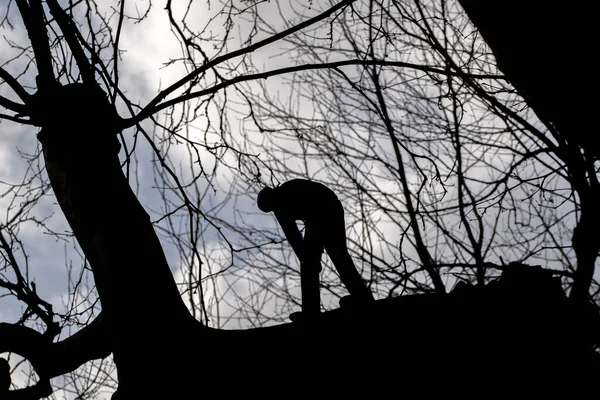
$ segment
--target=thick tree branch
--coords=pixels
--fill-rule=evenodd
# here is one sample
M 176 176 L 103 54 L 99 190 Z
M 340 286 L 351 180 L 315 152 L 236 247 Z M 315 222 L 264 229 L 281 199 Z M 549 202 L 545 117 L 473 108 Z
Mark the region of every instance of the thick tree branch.
M 24 0 L 16 0 L 17 5 L 21 15 L 34 52 L 38 73 L 38 86 L 44 86 L 52 84 L 55 80 L 53 72 L 51 51 L 49 45 L 47 32 L 45 28 L 44 15 L 43 7 L 40 0 L 30 0 L 29 4 Z
M 47 0 L 50 12 L 58 24 L 73 54 L 82 77 L 84 83 L 91 83 L 95 82 L 94 78 L 94 74 L 89 62 L 78 39 L 82 37 L 72 20 L 61 7 L 56 0 Z
M 119 149 L 116 124 L 117 112 L 106 98 L 105 94 L 93 85 L 73 84 L 58 88 L 40 101 L 46 108 L 48 119 L 37 137 L 42 145 L 46 169 L 59 204 L 93 270 L 96 286 L 107 322 L 107 334 L 119 373 L 120 386 L 135 387 L 154 373 L 156 368 L 152 361 L 155 353 L 162 353 L 174 363 L 179 355 L 172 353 L 172 343 L 194 333 L 188 329 L 200 325 L 193 319 L 184 304 L 149 216 L 133 192 L 123 172 L 118 155 Z
M 53 391 L 48 380 L 40 380 L 39 382 L 32 386 L 22 389 L 10 391 L 4 393 L 0 393 L 2 400 L 36 400 L 41 399 L 47 397 L 51 395 Z
M 110 344 L 106 332 L 106 322 L 102 312 L 96 319 L 73 335 L 61 341 L 54 343 L 50 342 L 44 335 L 30 328 L 19 325 L 4 323 L 0 323 L 0 353 L 9 352 L 17 354 L 28 360 L 39 375 L 41 379 L 49 379 L 72 371 L 90 360 L 104 358 L 111 354 Z
M 594 231 L 600 218 L 596 210 L 600 195 L 593 163 L 600 155 L 600 142 L 595 116 L 595 102 L 589 100 L 588 93 L 598 93 L 598 80 L 589 79 L 589 85 L 574 81 L 580 75 L 581 63 L 573 62 L 572 58 L 560 53 L 560 49 L 569 49 L 569 54 L 582 55 L 587 54 L 594 44 L 592 13 L 584 11 L 577 7 L 562 7 L 541 1 L 517 2 L 513 0 L 484 2 L 469 0 L 460 0 L 460 3 L 491 49 L 497 61 L 498 68 L 504 72 L 517 91 L 549 129 L 560 144 L 557 152 L 568 168 L 570 181 L 580 198 L 581 216 L 573 235 L 573 243 L 578 265 L 571 297 L 579 301 L 587 301 L 600 245 Z
M 23 114 L 26 113 L 26 106 L 23 104 L 17 103 L 5 97 L 1 96 L 0 97 L 0 106 L 1 106 L 7 109 L 15 112 L 19 114 Z
M 31 95 L 25 91 L 25 90 L 18 82 L 8 71 L 1 67 L 0 68 L 0 79 L 4 80 L 19 97 L 23 102 L 27 102 Z

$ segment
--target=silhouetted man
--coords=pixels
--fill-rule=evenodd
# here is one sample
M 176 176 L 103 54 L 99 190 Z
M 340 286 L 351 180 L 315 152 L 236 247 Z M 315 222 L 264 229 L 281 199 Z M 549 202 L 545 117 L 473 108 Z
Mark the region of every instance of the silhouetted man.
M 288 241 L 301 261 L 301 284 L 303 313 L 313 314 L 320 313 L 319 275 L 321 268 L 320 258 L 325 249 L 352 298 L 361 301 L 373 300 L 372 294 L 361 279 L 347 250 L 343 207 L 334 192 L 320 183 L 300 179 L 296 179 L 284 183 L 276 188 L 266 188 L 260 191 L 257 198 L 257 205 L 262 212 L 274 212 Z M 296 224 L 296 220 L 303 220 L 305 224 L 305 234 L 303 238 Z

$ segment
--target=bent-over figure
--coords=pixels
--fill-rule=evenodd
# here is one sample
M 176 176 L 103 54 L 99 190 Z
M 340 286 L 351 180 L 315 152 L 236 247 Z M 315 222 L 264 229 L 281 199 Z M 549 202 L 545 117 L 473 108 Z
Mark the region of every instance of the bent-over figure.
M 320 313 L 319 274 L 322 268 L 320 263 L 322 252 L 326 251 L 339 274 L 342 282 L 348 290 L 352 299 L 365 302 L 373 300 L 373 296 L 361 278 L 347 249 L 343 207 L 334 192 L 321 183 L 300 179 L 294 179 L 274 188 L 265 188 L 259 192 L 257 199 L 258 208 L 264 212 L 273 212 L 282 228 L 287 239 L 301 262 L 301 285 L 303 313 L 312 315 Z M 303 239 L 296 223 L 299 219 L 305 222 L 305 234 Z

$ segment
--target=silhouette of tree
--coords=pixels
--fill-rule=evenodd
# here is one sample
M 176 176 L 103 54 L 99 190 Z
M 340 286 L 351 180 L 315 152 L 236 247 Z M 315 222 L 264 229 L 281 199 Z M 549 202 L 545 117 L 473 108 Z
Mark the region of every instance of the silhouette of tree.
M 598 190 L 595 138 L 580 132 L 592 129 L 590 108 L 566 77 L 564 57 L 551 68 L 553 43 L 577 42 L 575 35 L 549 36 L 550 23 L 531 25 L 532 11 L 518 15 L 516 4 L 485 8 L 470 1 L 310 2 L 306 4 L 232 0 L 218 4 L 167 4 L 159 14 L 166 19 L 181 57 L 165 64 L 177 72 L 176 80 L 154 93 L 129 93 L 134 86 L 121 37 L 144 26 L 157 14 L 151 3 L 16 0 L 7 4 L 3 20 L 6 52 L 0 71 L 4 127 L 22 127 L 23 143 L 36 150 L 19 152 L 24 171 L 21 183 L 1 182 L 5 218 L 0 224 L 0 289 L 25 309 L 19 321 L 0 324 L 0 351 L 17 354 L 29 362 L 27 389 L 0 392 L 6 398 L 42 398 L 54 390 L 89 399 L 118 389 L 113 398 L 142 398 L 168 391 L 173 399 L 202 392 L 199 376 L 229 395 L 284 390 L 292 379 L 300 394 L 309 393 L 317 380 L 340 392 L 388 390 L 370 380 L 403 376 L 408 382 L 422 375 L 429 381 L 458 378 L 452 364 L 458 357 L 471 362 L 462 372 L 485 385 L 484 373 L 503 374 L 503 363 L 521 357 L 511 374 L 535 370 L 542 375 L 565 363 L 572 367 L 564 373 L 581 380 L 594 362 L 598 336 L 586 314 L 591 303 L 599 300 L 599 284 L 592 278 L 600 241 L 596 237 Z M 262 217 L 253 200 L 260 189 L 295 178 L 315 179 L 333 189 L 345 206 L 350 252 L 379 302 L 369 307 L 336 307 L 346 293 L 334 268 L 325 268 L 321 276 L 324 316 L 318 324 L 286 323 L 291 312 L 299 310 L 299 264 L 274 221 Z M 27 228 L 51 235 L 67 250 L 68 302 L 62 311 L 38 293 L 28 262 L 33 244 L 21 238 Z M 392 359 L 403 365 L 383 370 L 370 368 Z M 325 356 L 336 366 L 330 371 L 321 368 Z M 346 378 L 362 370 L 362 383 Z M 516 20 L 503 26 L 501 16 Z M 563 14 L 571 27 L 575 16 Z M 552 21 L 562 14 L 551 8 Z M 541 264 L 546 271 L 523 264 Z

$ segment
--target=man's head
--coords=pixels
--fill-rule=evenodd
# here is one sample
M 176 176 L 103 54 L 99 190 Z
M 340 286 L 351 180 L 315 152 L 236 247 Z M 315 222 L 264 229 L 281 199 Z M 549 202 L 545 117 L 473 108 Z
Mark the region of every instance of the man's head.
M 273 188 L 266 187 L 260 191 L 257 197 L 257 205 L 260 210 L 264 212 L 269 212 L 273 211 L 274 207 Z

